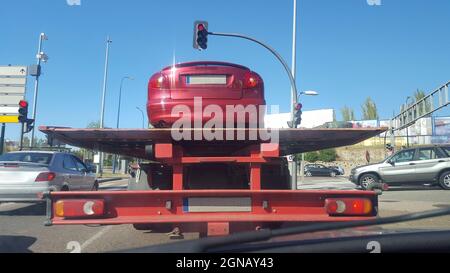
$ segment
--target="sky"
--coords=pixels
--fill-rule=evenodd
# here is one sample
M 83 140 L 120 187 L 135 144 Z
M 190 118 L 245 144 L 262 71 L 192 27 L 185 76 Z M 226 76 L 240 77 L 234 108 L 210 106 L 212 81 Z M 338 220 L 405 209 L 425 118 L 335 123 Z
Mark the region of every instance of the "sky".
M 147 97 L 147 84 L 150 76 L 171 63 L 198 60 L 217 60 L 242 64 L 259 73 L 265 82 L 267 104 L 279 105 L 282 112 L 289 111 L 290 85 L 287 75 L 278 61 L 265 49 L 246 40 L 224 37 L 209 37 L 208 50 L 200 52 L 192 48 L 194 20 L 208 20 L 210 31 L 243 33 L 272 45 L 290 65 L 292 50 L 292 24 L 293 0 L 176 0 L 170 1 L 126 0 L 1 0 L 0 5 L 0 65 L 30 65 L 35 63 L 39 34 L 44 31 L 50 39 L 44 42 L 44 52 L 51 58 L 43 66 L 37 110 L 37 124 L 83 128 L 89 123 L 100 119 L 100 114 L 106 39 L 108 35 L 112 38 L 105 112 L 105 127 L 115 127 L 116 122 L 120 81 L 125 76 L 132 76 L 136 80 L 124 82 L 121 121 L 121 128 L 141 128 L 142 117 L 136 106 L 144 109 Z M 367 0 L 298 0 L 297 81 L 299 91 L 314 90 L 321 94 L 316 97 L 305 97 L 301 99 L 306 110 L 334 108 L 340 120 L 340 108 L 347 106 L 354 109 L 357 119 L 361 118 L 361 105 L 369 95 L 377 104 L 380 117 L 386 119 L 399 112 L 400 106 L 418 88 L 429 93 L 450 79 L 450 23 L 448 15 L 450 0 L 379 0 L 382 5 L 369 5 Z M 7 124 L 6 138 L 19 139 L 19 125 Z M 32 103 L 34 79 L 28 78 L 27 98 Z M 68 5 L 72 1 L 81 5 Z

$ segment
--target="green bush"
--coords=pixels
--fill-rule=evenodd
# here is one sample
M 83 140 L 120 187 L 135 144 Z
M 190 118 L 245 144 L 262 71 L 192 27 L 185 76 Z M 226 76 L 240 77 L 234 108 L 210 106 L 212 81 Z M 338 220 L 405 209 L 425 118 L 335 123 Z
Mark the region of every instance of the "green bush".
M 313 163 L 318 161 L 319 159 L 319 154 L 316 152 L 307 152 L 309 153 L 305 153 L 305 161 Z
M 329 149 L 325 150 L 319 151 L 318 156 L 318 160 L 324 162 L 331 162 L 336 160 L 337 158 L 337 154 L 335 149 Z

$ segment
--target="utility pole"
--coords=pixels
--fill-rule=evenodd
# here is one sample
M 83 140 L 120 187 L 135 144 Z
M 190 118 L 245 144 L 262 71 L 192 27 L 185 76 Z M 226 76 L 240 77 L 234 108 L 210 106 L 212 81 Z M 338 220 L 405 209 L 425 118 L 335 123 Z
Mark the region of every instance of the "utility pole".
M 41 61 L 47 62 L 48 57 L 46 54 L 42 52 L 42 48 L 43 40 L 48 40 L 48 37 L 44 34 L 46 33 L 41 33 L 39 39 L 38 52 L 36 56 L 37 60 L 37 73 L 35 79 L 34 95 L 33 102 L 33 109 L 32 120 L 36 120 L 37 105 L 38 95 L 39 83 L 39 79 L 41 71 Z M 33 127 L 30 144 L 30 148 L 33 147 L 35 135 L 35 128 Z M 23 131 L 22 129 L 22 133 L 23 135 Z
M 5 127 L 6 127 L 5 123 L 2 123 L 1 133 L 0 142 L 0 155 L 4 154 L 3 153 L 5 140 Z
M 104 75 L 103 86 L 101 110 L 100 127 L 102 130 L 104 127 L 104 122 L 105 106 L 105 102 L 107 87 L 108 70 L 109 56 L 109 51 L 110 45 L 112 42 L 109 36 L 107 36 L 106 45 L 106 55 L 105 60 Z M 101 153 L 100 151 L 99 164 L 97 171 L 98 175 L 103 173 L 103 159 L 104 155 L 102 151 Z
M 296 46 L 297 32 L 296 34 L 297 26 L 297 0 L 293 0 L 293 27 L 292 50 L 292 64 L 291 66 L 293 79 L 296 80 Z M 296 191 L 298 187 L 297 180 L 297 162 L 295 157 L 294 157 L 292 162 L 290 162 L 291 166 L 292 174 L 291 188 Z M 291 87 L 291 106 L 294 107 L 294 106 L 297 102 L 297 95 L 295 91 L 294 92 L 293 87 Z M 301 170 L 302 184 L 303 182 L 303 165 L 304 155 L 302 152 Z M 294 110 L 292 110 L 292 113 L 294 113 Z M 293 116 L 292 119 L 293 121 Z

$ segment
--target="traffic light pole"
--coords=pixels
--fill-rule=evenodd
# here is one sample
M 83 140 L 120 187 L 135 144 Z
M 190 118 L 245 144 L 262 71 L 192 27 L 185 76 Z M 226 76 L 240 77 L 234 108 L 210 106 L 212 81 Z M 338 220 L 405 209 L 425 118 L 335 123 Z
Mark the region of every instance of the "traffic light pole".
M 280 62 L 283 66 L 286 71 L 291 83 L 292 90 L 292 94 L 291 117 L 291 122 L 292 122 L 290 126 L 291 128 L 295 127 L 294 123 L 295 117 L 295 106 L 298 102 L 298 93 L 296 83 L 293 75 L 291 70 L 289 66 L 279 53 L 274 49 L 268 45 L 254 38 L 244 35 L 233 33 L 208 32 L 208 35 L 219 36 L 240 38 L 252 41 L 262 46 L 271 52 Z
M 2 123 L 1 133 L 0 142 L 0 155 L 4 154 L 3 153 L 5 140 L 5 123 Z
M 262 46 L 271 52 L 280 62 L 283 66 L 286 71 L 291 83 L 291 104 L 292 102 L 291 109 L 291 122 L 288 127 L 295 128 L 298 126 L 295 122 L 295 108 L 298 102 L 298 93 L 296 84 L 294 76 L 295 72 L 295 67 L 291 70 L 289 66 L 279 53 L 274 49 L 268 45 L 254 38 L 244 35 L 233 33 L 228 33 L 208 32 L 208 35 L 229 37 L 233 37 L 240 38 L 252 41 Z M 293 162 L 290 162 L 291 180 L 291 188 L 296 191 L 297 187 L 297 167 L 295 159 Z
M 21 123 L 21 131 L 20 146 L 20 151 L 24 150 L 23 149 L 24 132 L 24 123 Z M 30 149 L 32 147 L 31 143 L 30 145 Z

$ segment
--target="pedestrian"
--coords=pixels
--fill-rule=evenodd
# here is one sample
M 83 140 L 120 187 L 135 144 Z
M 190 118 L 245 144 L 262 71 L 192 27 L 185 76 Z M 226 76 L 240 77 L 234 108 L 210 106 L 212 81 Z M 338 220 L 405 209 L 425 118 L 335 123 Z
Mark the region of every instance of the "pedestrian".
M 371 153 L 367 150 L 366 149 L 366 154 L 365 155 L 367 164 L 370 164 L 371 159 L 370 154 Z
M 391 144 L 387 144 L 386 147 L 386 153 L 387 157 L 389 157 L 393 155 L 394 153 L 394 148 Z

